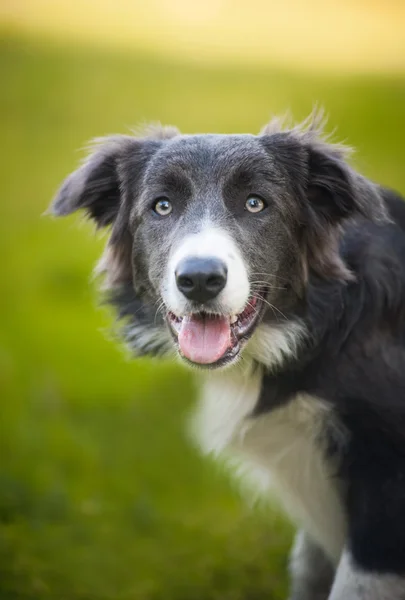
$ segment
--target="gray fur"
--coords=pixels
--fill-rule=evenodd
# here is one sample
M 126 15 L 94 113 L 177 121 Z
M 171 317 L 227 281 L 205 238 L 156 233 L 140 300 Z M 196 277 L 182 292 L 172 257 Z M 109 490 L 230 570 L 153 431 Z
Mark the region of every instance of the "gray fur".
M 290 600 L 327 600 L 332 586 L 334 575 L 334 569 L 330 561 L 325 555 L 322 549 L 303 531 L 299 531 L 296 536 L 290 559 L 291 587 L 291 593 Z

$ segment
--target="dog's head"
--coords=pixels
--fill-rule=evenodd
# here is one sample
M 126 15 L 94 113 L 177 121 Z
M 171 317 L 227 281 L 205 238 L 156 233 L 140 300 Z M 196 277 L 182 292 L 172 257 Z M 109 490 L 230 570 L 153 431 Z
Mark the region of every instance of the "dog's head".
M 298 308 L 304 306 L 307 282 L 312 272 L 323 278 L 350 279 L 351 274 L 339 254 L 340 230 L 345 220 L 360 214 L 376 219 L 385 219 L 384 208 L 376 187 L 356 173 L 347 165 L 343 148 L 321 141 L 315 119 L 305 128 L 283 129 L 271 122 L 259 135 L 182 135 L 174 128 L 151 129 L 142 137 L 118 136 L 99 140 L 85 163 L 66 179 L 53 204 L 53 213 L 64 215 L 83 208 L 99 227 L 111 226 L 111 233 L 101 265 L 112 300 L 118 305 L 121 316 L 128 316 L 127 337 L 140 353 L 153 353 L 175 347 L 185 360 L 201 366 L 217 367 L 234 362 L 252 337 L 256 339 L 267 322 L 275 328 L 292 319 Z

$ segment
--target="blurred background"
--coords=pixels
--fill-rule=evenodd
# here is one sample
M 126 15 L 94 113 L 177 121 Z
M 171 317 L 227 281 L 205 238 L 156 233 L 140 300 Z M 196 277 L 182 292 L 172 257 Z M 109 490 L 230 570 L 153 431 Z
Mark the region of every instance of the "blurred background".
M 335 137 L 356 147 L 355 162 L 361 171 L 376 180 L 405 193 L 405 3 L 401 0 L 248 0 L 148 0 L 0 0 L 0 185 L 0 247 L 2 259 L 0 285 L 0 600 L 142 600 L 274 600 L 286 598 L 286 554 L 292 533 L 289 524 L 263 503 L 253 509 L 220 467 L 201 457 L 187 439 L 185 426 L 194 395 L 193 378 L 175 365 L 130 360 L 108 336 L 112 315 L 98 307 L 90 273 L 105 241 L 77 217 L 57 221 L 41 216 L 62 178 L 74 169 L 82 155 L 79 150 L 91 137 L 128 130 L 131 126 L 152 120 L 179 126 L 185 132 L 256 132 L 274 114 L 290 110 L 297 119 L 303 118 L 317 102 L 326 108 Z

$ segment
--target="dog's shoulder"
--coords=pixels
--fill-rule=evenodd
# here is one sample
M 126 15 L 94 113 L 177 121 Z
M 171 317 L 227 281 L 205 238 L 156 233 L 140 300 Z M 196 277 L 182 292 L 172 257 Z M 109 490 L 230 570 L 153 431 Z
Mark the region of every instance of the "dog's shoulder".
M 303 524 L 327 551 L 331 559 L 336 560 L 342 548 L 345 529 L 345 521 L 340 496 L 340 482 L 333 477 L 336 467 L 336 456 L 328 452 L 330 434 L 343 446 L 346 433 L 335 417 L 333 407 L 322 399 L 309 394 L 290 392 L 287 397 L 277 377 L 264 377 L 260 369 L 242 367 L 204 377 L 199 407 L 192 422 L 194 435 L 199 442 L 204 452 L 221 456 L 251 493 L 268 495 L 271 488 L 292 518 Z M 279 397 L 271 410 L 259 412 L 258 408 L 262 395 L 278 393 Z

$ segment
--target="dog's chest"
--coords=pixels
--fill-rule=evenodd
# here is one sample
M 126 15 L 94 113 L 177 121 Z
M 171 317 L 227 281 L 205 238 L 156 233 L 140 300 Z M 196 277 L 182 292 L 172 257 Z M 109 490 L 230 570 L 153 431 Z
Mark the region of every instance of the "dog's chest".
M 240 465 L 238 471 L 245 473 L 263 492 L 273 488 L 287 513 L 320 543 L 333 560 L 338 560 L 344 541 L 346 523 L 337 480 L 333 476 L 333 466 L 325 457 L 322 447 L 322 432 L 325 425 L 331 426 L 332 415 L 330 409 L 319 399 L 305 395 L 297 395 L 286 405 L 257 417 L 250 417 L 260 395 L 261 377 L 259 373 L 251 374 L 241 371 L 211 375 L 205 382 L 200 406 L 195 423 L 197 435 L 204 451 L 229 456 Z

